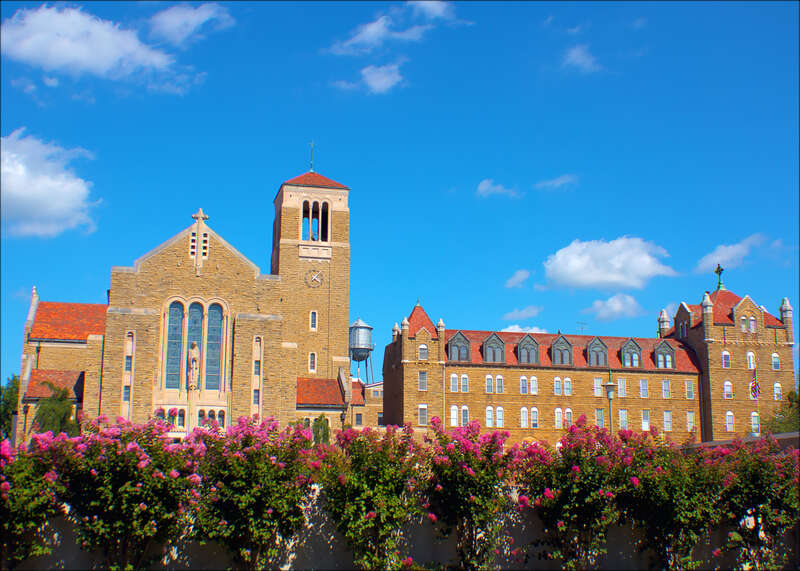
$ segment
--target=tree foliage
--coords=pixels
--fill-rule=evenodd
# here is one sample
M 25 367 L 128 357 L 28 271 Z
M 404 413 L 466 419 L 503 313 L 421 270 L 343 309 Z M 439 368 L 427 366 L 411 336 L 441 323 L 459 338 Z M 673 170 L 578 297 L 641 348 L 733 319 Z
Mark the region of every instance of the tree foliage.
M 12 416 L 16 410 L 17 406 L 19 385 L 19 376 L 15 374 L 8 378 L 5 385 L 0 385 L 0 440 L 7 438 L 11 438 L 13 428 L 12 423 Z
M 782 402 L 772 418 L 766 421 L 764 425 L 765 432 L 776 434 L 787 432 L 795 432 L 800 431 L 800 396 L 793 390 L 787 394 L 786 399 Z
M 63 432 L 75 437 L 80 431 L 80 425 L 73 418 L 73 403 L 69 396 L 68 389 L 58 387 L 49 382 L 44 382 L 51 389 L 51 395 L 39 401 L 34 418 L 34 424 L 37 432 L 51 432 L 56 435 Z

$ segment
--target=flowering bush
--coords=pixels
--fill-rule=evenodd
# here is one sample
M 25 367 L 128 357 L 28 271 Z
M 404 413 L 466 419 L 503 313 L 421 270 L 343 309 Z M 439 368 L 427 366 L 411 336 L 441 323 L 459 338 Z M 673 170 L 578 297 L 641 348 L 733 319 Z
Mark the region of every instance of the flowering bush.
M 504 453 L 504 443 L 508 436 L 508 432 L 500 431 L 481 435 L 479 422 L 473 420 L 467 426 L 456 428 L 449 432 L 445 431 L 439 418 L 433 417 L 432 426 L 435 434 L 431 446 L 431 477 L 427 484 L 432 520 L 439 520 L 450 529 L 455 528 L 460 562 L 465 568 L 488 568 L 494 560 L 503 541 L 502 530 L 506 513 L 510 506 L 509 465 L 511 458 Z
M 258 569 L 277 564 L 277 558 L 284 552 L 281 548 L 304 524 L 303 504 L 308 498 L 310 487 L 305 460 L 312 436 L 310 430 L 295 425 L 280 431 L 277 421 L 269 419 L 259 423 L 256 418 L 241 417 L 225 434 L 216 429 L 212 421 L 212 430 L 197 429 L 187 438 L 186 449 L 198 464 L 198 482 L 202 480 L 203 501 L 196 507 L 201 536 L 219 543 L 228 549 L 240 567 Z
M 619 441 L 612 438 L 607 430 L 592 426 L 586 426 L 586 416 L 582 415 L 562 439 L 559 452 L 555 454 L 537 444 L 519 449 L 519 481 L 521 489 L 520 502 L 523 507 L 531 505 L 544 524 L 544 538 L 538 542 L 552 547 L 545 552 L 549 558 L 562 560 L 564 567 L 570 569 L 596 567 L 599 556 L 606 552 L 605 544 L 608 528 L 618 521 L 619 514 L 615 500 L 618 488 L 614 481 L 614 475 L 619 455 Z
M 317 448 L 319 466 L 316 477 L 324 489 L 326 511 L 330 514 L 354 553 L 354 563 L 359 567 L 367 569 L 398 569 L 409 562 L 399 554 L 402 526 L 421 514 L 421 482 L 426 480 L 426 461 L 418 445 L 414 442 L 412 429 L 407 425 L 401 432 L 390 425 L 382 435 L 366 427 L 361 431 L 350 429 L 336 434 L 336 445 Z
M 58 500 L 69 505 L 69 517 L 75 524 L 78 541 L 85 548 L 102 550 L 111 568 L 137 568 L 146 564 L 145 555 L 151 545 L 162 545 L 186 535 L 192 526 L 186 507 L 190 492 L 196 494 L 192 464 L 183 459 L 179 446 L 166 445 L 165 438 L 170 426 L 159 419 L 144 425 L 134 425 L 119 417 L 117 425 L 107 426 L 107 419 L 102 416 L 86 427 L 83 435 L 72 438 L 62 434 L 55 438 L 49 433 L 33 435 L 30 450 L 51 464 L 51 469 L 43 476 L 56 484 Z
M 800 514 L 800 499 L 798 495 L 798 450 L 782 451 L 772 436 L 758 442 L 747 445 L 737 440 L 730 446 L 705 450 L 701 455 L 702 462 L 716 466 L 722 475 L 722 485 L 721 504 L 723 523 L 732 528 L 723 550 L 734 553 L 737 564 L 755 569 L 778 568 L 784 564 L 791 549 L 783 540 L 797 524 Z
M 22 450 L 16 451 L 7 439 L 0 443 L 0 569 L 7 569 L 14 564 L 33 556 L 43 555 L 50 552 L 50 548 L 43 540 L 40 534 L 48 518 L 56 515 L 56 504 L 51 482 L 43 477 L 48 468 L 37 462 L 37 458 Z
M 669 569 L 696 568 L 702 563 L 692 559 L 693 549 L 718 521 L 719 512 L 718 505 L 721 489 L 718 471 L 691 454 L 686 453 L 670 443 L 663 444 L 656 440 L 652 431 L 639 434 L 623 430 L 619 432 L 623 445 L 619 474 L 619 492 L 617 500 L 625 516 L 635 528 L 641 530 L 640 549 L 651 549 L 659 559 L 657 566 Z

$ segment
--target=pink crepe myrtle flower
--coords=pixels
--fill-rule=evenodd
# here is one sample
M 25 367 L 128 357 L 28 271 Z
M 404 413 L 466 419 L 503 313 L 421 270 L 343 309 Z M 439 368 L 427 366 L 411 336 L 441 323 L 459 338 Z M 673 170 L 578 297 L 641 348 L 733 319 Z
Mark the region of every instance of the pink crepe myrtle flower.
M 518 499 L 518 502 L 520 506 L 524 508 L 529 507 L 530 503 L 529 498 L 525 495 L 520 495 Z
M 372 511 L 371 511 L 366 514 L 365 513 L 364 519 L 368 520 L 375 519 L 377 516 L 376 512 Z
M 633 476 L 630 479 L 631 483 L 634 487 L 638 487 L 640 483 L 639 477 Z
M 7 481 L 3 481 L 0 485 L 0 491 L 4 493 L 8 492 L 10 489 L 10 485 Z
M 719 548 L 712 550 L 712 556 L 716 558 L 717 558 L 721 557 L 722 553 L 721 549 Z
M 51 470 L 44 474 L 44 478 L 49 481 L 51 482 L 55 482 L 57 478 L 57 477 L 56 473 L 52 470 Z
M 438 518 L 437 517 L 434 513 L 430 512 L 428 512 L 427 515 L 428 519 L 432 522 L 430 523 L 434 523 L 436 522 Z
M 544 496 L 549 499 L 553 499 L 554 497 L 554 495 L 550 488 L 545 488 L 544 492 Z
M 345 485 L 347 480 L 345 474 L 340 474 L 337 479 L 341 485 Z
M 564 527 L 565 525 L 564 521 L 563 520 L 559 520 L 556 525 L 559 529 Z
M 404 559 L 400 562 L 402 567 L 411 567 L 413 563 L 413 558 L 409 556 Z
M 179 477 L 179 473 L 174 469 L 171 469 L 169 473 L 167 474 L 171 477 L 169 478 L 174 478 L 172 479 Z
M 194 485 L 199 485 L 201 482 L 201 478 L 198 474 L 194 473 L 187 477 L 188 481 Z
M 437 483 L 434 489 L 438 492 L 443 490 L 443 487 L 441 486 L 442 485 Z
M 572 472 L 577 474 L 580 473 L 580 467 L 576 465 L 571 466 L 571 470 Z
M 98 473 L 93 467 L 90 471 L 90 474 L 93 476 L 97 476 L 98 474 Z

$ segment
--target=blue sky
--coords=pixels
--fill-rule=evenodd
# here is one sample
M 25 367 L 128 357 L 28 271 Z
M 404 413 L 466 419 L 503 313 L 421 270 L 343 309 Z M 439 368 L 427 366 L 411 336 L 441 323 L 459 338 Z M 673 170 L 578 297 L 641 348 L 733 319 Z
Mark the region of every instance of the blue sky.
M 654 336 L 659 309 L 698 301 L 717 282 L 711 268 L 721 261 L 729 289 L 752 297 L 775 315 L 784 295 L 798 308 L 798 3 L 345 3 L 60 3 L 50 4 L 2 2 L 1 114 L 2 123 L 2 378 L 17 372 L 31 287 L 36 285 L 43 300 L 104 303 L 112 265 L 126 265 L 186 227 L 199 206 L 210 215 L 209 225 L 266 272 L 269 268 L 273 199 L 281 182 L 308 170 L 309 141 L 316 141 L 315 170 L 351 187 L 351 321 L 360 316 L 374 327 L 376 374 L 393 324 L 409 314 L 418 297 L 434 321 L 442 317 L 449 328 L 498 330 L 508 328 L 614 335 Z

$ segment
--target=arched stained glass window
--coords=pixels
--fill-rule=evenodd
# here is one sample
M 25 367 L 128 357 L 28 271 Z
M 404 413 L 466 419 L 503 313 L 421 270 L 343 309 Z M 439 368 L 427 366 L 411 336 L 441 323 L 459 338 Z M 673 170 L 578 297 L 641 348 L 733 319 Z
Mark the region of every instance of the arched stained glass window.
M 188 317 L 187 340 L 186 348 L 187 352 L 191 350 L 192 342 L 196 343 L 199 353 L 198 366 L 202 361 L 202 341 L 203 319 L 203 306 L 199 303 L 194 302 L 189 306 Z
M 208 390 L 218 390 L 220 386 L 221 352 L 222 334 L 223 312 L 222 307 L 218 304 L 214 304 L 209 307 L 208 316 L 207 347 L 206 368 L 205 375 L 206 379 L 205 388 Z
M 180 384 L 181 343 L 182 339 L 184 309 L 180 302 L 176 301 L 170 305 L 168 313 L 167 340 L 166 365 L 166 372 L 165 387 L 169 389 L 178 389 Z

